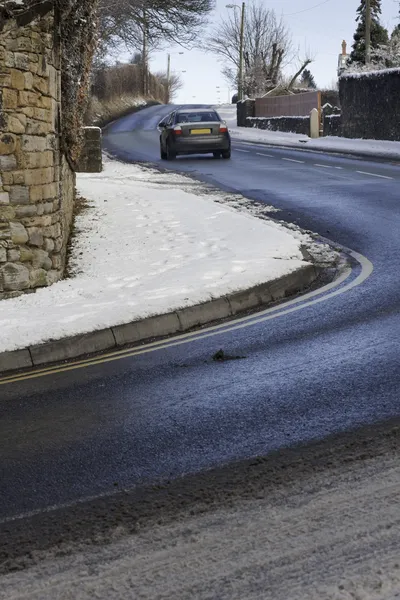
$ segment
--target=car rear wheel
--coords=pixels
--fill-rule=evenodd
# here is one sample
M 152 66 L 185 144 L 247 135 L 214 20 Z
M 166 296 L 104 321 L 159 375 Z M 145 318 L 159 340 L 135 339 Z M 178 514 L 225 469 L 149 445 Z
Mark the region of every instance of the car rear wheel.
M 231 157 L 231 149 L 229 149 L 229 150 L 222 152 L 222 158 L 225 159 L 230 159 Z
M 166 160 L 167 158 L 167 154 L 163 149 L 161 145 L 160 146 L 160 155 L 162 160 Z
M 171 161 L 176 159 L 177 154 L 171 148 L 171 147 L 170 143 L 167 143 L 167 149 L 166 156 L 167 160 Z
M 213 152 L 213 154 L 214 158 L 218 159 L 221 158 L 221 153 L 220 151 L 217 151 Z

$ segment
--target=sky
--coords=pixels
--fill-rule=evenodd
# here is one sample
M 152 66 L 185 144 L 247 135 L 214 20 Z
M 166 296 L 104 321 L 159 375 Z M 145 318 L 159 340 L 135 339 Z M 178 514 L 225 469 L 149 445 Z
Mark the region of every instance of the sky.
M 360 0 L 327 0 L 319 6 L 323 0 L 259 0 L 275 11 L 278 15 L 282 15 L 291 32 L 295 48 L 299 47 L 301 58 L 308 50 L 315 59 L 310 68 L 319 87 L 330 87 L 336 76 L 338 56 L 341 52 L 342 39 L 346 40 L 350 50 L 356 25 L 355 19 Z M 172 70 L 178 72 L 187 71 L 181 75 L 185 85 L 175 98 L 178 103 L 216 103 L 218 99 L 217 85 L 221 88 L 221 102 L 227 102 L 230 95 L 227 83 L 221 74 L 221 64 L 216 56 L 196 49 L 185 51 L 184 55 L 172 54 L 171 59 Z M 382 23 L 391 30 L 396 26 L 399 11 L 399 0 L 382 0 Z M 183 50 L 178 46 L 164 49 L 166 50 L 152 56 L 151 65 L 153 71 L 166 70 L 168 52 L 178 52 Z M 219 21 L 228 10 L 226 4 L 234 3 L 241 5 L 241 0 L 216 0 L 216 10 L 211 16 L 208 28 Z M 288 74 L 295 72 L 296 60 L 287 69 Z

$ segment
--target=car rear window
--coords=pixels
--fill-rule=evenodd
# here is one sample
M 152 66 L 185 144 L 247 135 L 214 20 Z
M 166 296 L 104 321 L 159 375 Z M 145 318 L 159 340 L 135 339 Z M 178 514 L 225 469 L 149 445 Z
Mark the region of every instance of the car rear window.
M 211 111 L 207 112 L 202 111 L 202 112 L 191 113 L 187 113 L 183 112 L 177 113 L 177 117 L 176 122 L 179 123 L 183 123 L 212 122 L 220 120 L 217 114 Z

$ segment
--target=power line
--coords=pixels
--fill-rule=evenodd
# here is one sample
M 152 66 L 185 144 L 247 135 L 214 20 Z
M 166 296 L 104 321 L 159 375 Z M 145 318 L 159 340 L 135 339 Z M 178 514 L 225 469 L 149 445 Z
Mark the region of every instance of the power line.
M 306 12 L 312 10 L 321 6 L 331 1 L 332 0 L 324 0 L 324 1 L 319 3 L 319 4 L 313 6 L 302 10 L 294 13 L 287 14 L 283 14 L 283 16 L 292 16 Z

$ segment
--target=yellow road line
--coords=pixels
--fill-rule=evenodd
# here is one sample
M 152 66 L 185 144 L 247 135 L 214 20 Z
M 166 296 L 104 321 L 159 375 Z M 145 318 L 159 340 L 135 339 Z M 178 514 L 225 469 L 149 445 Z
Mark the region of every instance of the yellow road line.
M 29 372 L 25 372 L 0 379 L 0 385 L 15 383 L 89 367 L 146 354 L 159 350 L 167 349 L 184 344 L 241 329 L 277 318 L 330 299 L 346 292 L 363 283 L 371 274 L 373 270 L 373 265 L 368 259 L 352 251 L 352 256 L 359 262 L 362 268 L 361 272 L 356 279 L 342 287 L 340 287 L 351 275 L 352 269 L 346 269 L 338 279 L 324 287 L 287 302 L 260 312 L 255 315 L 240 318 L 230 322 L 216 325 L 163 340 L 150 343 L 142 346 L 109 352 L 100 356 L 67 363 L 63 365 L 57 365 Z

